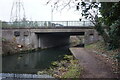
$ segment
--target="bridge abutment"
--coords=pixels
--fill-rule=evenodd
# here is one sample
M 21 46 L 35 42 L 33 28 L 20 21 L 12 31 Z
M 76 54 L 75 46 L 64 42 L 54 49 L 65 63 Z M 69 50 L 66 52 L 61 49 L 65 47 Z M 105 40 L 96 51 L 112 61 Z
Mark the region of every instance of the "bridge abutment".
M 84 43 L 86 44 L 90 44 L 96 42 L 100 40 L 102 40 L 102 38 L 98 33 L 96 30 L 88 30 L 85 32 L 84 39 Z

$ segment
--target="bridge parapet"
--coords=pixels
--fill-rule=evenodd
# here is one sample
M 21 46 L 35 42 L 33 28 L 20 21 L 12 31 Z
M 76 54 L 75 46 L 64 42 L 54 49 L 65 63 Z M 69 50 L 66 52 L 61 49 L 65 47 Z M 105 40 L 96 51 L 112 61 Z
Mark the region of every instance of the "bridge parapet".
M 89 21 L 22 21 L 20 22 L 2 22 L 2 28 L 47 28 L 54 27 L 52 28 L 59 27 L 74 27 L 72 26 L 77 27 L 91 27 L 95 25 L 91 22 Z

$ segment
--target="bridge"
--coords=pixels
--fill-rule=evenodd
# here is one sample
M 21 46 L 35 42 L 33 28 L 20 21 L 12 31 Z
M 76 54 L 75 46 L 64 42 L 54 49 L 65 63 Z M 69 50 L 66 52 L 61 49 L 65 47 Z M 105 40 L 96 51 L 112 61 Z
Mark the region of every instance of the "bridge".
M 98 40 L 100 40 L 100 37 L 97 32 L 93 29 L 94 25 L 90 22 L 86 21 L 55 21 L 50 22 L 52 21 L 28 21 L 24 22 L 2 22 L 2 34 L 3 38 L 4 38 L 10 41 L 13 41 L 19 44 L 26 46 L 30 48 L 46 48 L 58 46 L 62 45 L 69 44 L 70 38 L 72 36 L 84 36 L 84 40 L 83 43 L 86 44 L 92 43 Z

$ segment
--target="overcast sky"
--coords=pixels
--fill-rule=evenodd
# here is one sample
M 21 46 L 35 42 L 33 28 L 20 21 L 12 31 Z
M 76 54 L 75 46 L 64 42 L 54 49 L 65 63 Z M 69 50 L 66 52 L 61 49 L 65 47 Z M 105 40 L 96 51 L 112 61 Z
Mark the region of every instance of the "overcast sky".
M 50 21 L 51 19 L 51 5 L 49 4 L 50 5 L 45 5 L 45 2 L 47 1 L 43 0 L 22 0 L 24 3 L 24 5 L 26 17 L 28 20 L 43 21 Z M 75 21 L 73 20 L 78 21 L 80 17 L 81 17 L 79 12 L 74 10 L 76 9 L 74 8 L 69 10 L 65 9 L 61 12 L 57 11 L 54 10 L 53 15 L 53 21 Z M 10 16 L 12 7 L 12 5 L 15 0 L 0 0 L 0 11 L 1 9 L 0 14 L 0 20 L 4 21 L 8 21 L 10 20 Z

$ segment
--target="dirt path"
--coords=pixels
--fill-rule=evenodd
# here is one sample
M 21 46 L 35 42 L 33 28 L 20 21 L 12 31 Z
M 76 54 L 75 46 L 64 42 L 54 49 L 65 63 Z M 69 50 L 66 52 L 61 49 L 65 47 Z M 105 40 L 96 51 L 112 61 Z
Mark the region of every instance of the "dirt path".
M 80 60 L 80 64 L 84 69 L 84 71 L 81 77 L 84 78 L 115 78 L 115 76 L 112 71 L 112 67 L 111 69 L 110 64 L 106 64 L 108 63 L 104 62 L 104 58 L 103 61 L 100 56 L 97 56 L 99 55 L 94 53 L 94 52 L 87 50 L 83 48 L 70 48 L 71 52 L 73 53 L 76 58 Z

